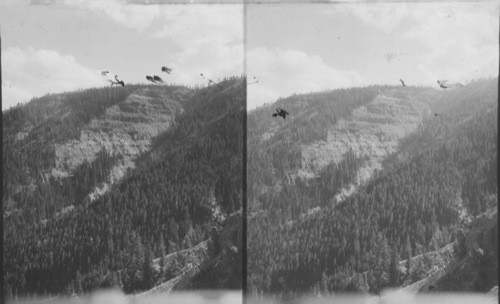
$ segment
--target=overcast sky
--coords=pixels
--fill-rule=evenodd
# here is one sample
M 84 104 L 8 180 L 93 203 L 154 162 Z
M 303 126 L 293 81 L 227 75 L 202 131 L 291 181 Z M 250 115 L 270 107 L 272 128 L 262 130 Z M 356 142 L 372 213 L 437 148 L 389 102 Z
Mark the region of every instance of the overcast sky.
M 227 76 L 238 76 L 243 74 L 243 4 L 209 5 L 126 5 L 124 0 L 54 0 L 52 5 L 29 5 L 30 1 L 0 0 L 0 19 L 2 74 L 2 109 L 44 94 L 90 87 L 110 85 L 100 72 L 108 70 L 126 83 L 147 83 L 146 75 L 158 75 L 168 82 L 190 85 L 206 83 L 201 77 L 200 72 L 213 80 Z M 173 68 L 173 74 L 160 73 L 163 65 Z
M 259 82 L 248 87 L 248 107 L 252 108 L 292 94 L 361 85 L 380 84 L 399 84 L 400 77 L 409 85 L 437 85 L 436 80 L 443 79 L 464 83 L 474 78 L 498 75 L 499 1 L 463 3 L 452 2 L 402 3 L 313 4 L 255 4 L 247 6 L 247 71 L 249 82 L 255 77 Z

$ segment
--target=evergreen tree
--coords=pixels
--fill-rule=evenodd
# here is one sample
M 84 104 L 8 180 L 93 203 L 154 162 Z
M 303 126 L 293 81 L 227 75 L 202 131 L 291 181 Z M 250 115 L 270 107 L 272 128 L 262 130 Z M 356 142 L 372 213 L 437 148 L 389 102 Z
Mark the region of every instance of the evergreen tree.
M 152 286 L 153 280 L 153 271 L 151 263 L 152 259 L 151 258 L 151 251 L 148 245 L 146 248 L 144 256 L 144 260 L 142 268 L 143 278 L 143 289 L 148 289 Z
M 164 278 L 165 270 L 165 255 L 166 257 L 165 243 L 163 237 L 160 237 L 160 259 L 159 263 L 160 269 L 160 278 Z
M 399 273 L 398 269 L 399 261 L 400 258 L 398 252 L 394 250 L 391 250 L 391 258 L 389 268 L 389 286 L 392 287 L 397 287 L 399 284 Z
M 407 258 L 406 263 L 406 276 L 408 277 L 410 276 L 411 264 L 412 254 L 412 250 L 411 245 L 409 241 L 409 237 L 407 233 L 406 240 L 407 240 L 406 245 L 406 254 Z

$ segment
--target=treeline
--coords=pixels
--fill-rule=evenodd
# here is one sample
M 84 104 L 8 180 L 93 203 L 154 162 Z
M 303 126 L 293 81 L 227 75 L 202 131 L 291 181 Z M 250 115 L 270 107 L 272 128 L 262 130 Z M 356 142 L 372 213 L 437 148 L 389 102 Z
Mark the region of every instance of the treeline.
M 325 203 L 334 192 L 331 185 L 339 186 L 339 175 L 348 176 L 349 166 L 339 169 L 341 174 L 323 174 L 305 186 L 297 180 L 294 184 L 281 186 L 267 184 L 266 191 L 259 190 L 257 181 L 250 181 L 249 196 L 253 198 L 248 204 L 255 216 L 249 223 L 248 268 L 250 289 L 257 294 L 269 292 L 296 295 L 320 290 L 324 292 L 353 291 L 362 289 L 361 283 L 353 279 L 355 275 L 366 272 L 368 276 L 368 287 L 371 292 L 378 292 L 384 288 L 401 284 L 403 280 L 417 279 L 419 270 L 415 268 L 403 278 L 397 276 L 396 262 L 443 246 L 453 240 L 455 231 L 459 228 L 465 228 L 461 219 L 465 216 L 476 215 L 496 205 L 497 187 L 496 159 L 497 143 L 497 110 L 487 111 L 496 104 L 496 83 L 491 83 L 482 90 L 491 90 L 484 96 L 491 96 L 478 102 L 475 94 L 464 94 L 466 87 L 460 96 L 454 96 L 454 104 L 448 94 L 460 94 L 456 92 L 442 92 L 440 103 L 450 102 L 449 108 L 461 103 L 476 104 L 468 111 L 468 117 L 457 118 L 455 112 L 445 117 L 430 117 L 412 137 L 405 142 L 413 149 L 406 149 L 386 163 L 386 169 L 334 208 Z M 268 169 L 259 164 L 258 160 L 269 161 L 269 152 L 254 148 L 262 154 L 251 159 L 257 162 L 253 167 L 252 178 L 263 177 L 261 185 L 265 182 L 277 182 L 270 173 L 279 172 L 279 168 Z M 304 204 L 307 209 L 315 205 L 324 207 L 314 210 L 300 219 L 289 209 Z M 315 204 L 310 204 L 316 190 L 320 193 Z
M 245 92 L 242 78 L 224 79 L 224 90 L 216 86 L 193 92 L 192 97 L 182 102 L 184 113 L 176 119 L 175 127 L 156 139 L 150 152 L 142 156 L 137 160 L 135 169 L 129 171 L 121 183 L 90 204 L 76 205 L 74 210 L 56 218 L 48 219 L 44 225 L 35 224 L 21 213 L 19 217 L 9 217 L 4 228 L 8 239 L 5 243 L 6 286 L 12 295 L 89 291 L 98 286 L 118 285 L 128 293 L 151 288 L 155 282 L 169 279 L 172 274 L 164 273 L 157 275 L 151 268 L 151 259 L 190 247 L 207 238 L 210 227 L 217 224 L 216 210 L 220 207 L 222 216 L 241 208 L 242 194 L 243 143 Z M 60 193 L 77 196 L 77 192 L 63 190 L 70 185 L 84 183 L 78 191 L 86 192 L 85 183 L 101 177 L 99 170 L 107 167 L 101 164 L 97 166 L 85 165 L 72 178 L 62 182 L 57 188 Z

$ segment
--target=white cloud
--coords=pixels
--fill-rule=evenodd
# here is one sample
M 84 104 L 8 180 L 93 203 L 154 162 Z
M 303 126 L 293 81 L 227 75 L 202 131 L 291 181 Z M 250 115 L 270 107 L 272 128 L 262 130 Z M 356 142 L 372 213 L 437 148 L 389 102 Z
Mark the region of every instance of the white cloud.
M 51 50 L 36 50 L 32 48 L 24 49 L 16 47 L 11 47 L 2 52 L 2 78 L 6 80 L 3 82 L 2 110 L 21 102 L 25 102 L 32 97 L 36 97 L 41 96 L 47 93 L 54 93 L 92 87 L 108 85 L 106 81 L 100 74 L 100 71 L 92 70 L 82 66 L 76 62 L 73 56 L 66 55 L 62 55 L 55 51 Z
M 243 5 L 187 5 L 167 6 L 163 11 L 164 23 L 162 27 L 152 34 L 154 38 L 167 40 L 178 47 L 179 51 L 165 55 L 165 60 L 173 65 L 176 69 L 176 74 L 171 76 L 176 82 L 193 84 L 202 82 L 200 73 L 204 73 L 208 77 L 215 80 L 220 77 L 243 74 L 243 62 L 244 58 L 243 47 Z
M 414 82 L 435 85 L 435 79 L 446 79 L 463 82 L 474 78 L 498 75 L 498 52 L 499 4 L 495 1 L 478 1 L 474 2 L 377 3 L 359 3 L 333 6 L 323 13 L 331 15 L 332 11 L 354 19 L 371 28 L 391 35 L 399 51 L 399 47 L 404 50 L 404 60 L 399 60 L 406 67 L 397 73 L 411 71 Z M 389 39 L 382 38 L 383 43 L 391 43 Z M 388 56 L 388 62 L 393 57 Z
M 456 3 L 450 4 L 442 3 L 421 5 L 416 5 L 412 11 L 413 24 L 403 36 L 404 39 L 418 41 L 428 48 L 428 52 L 420 56 L 417 68 L 430 80 L 441 79 L 449 79 L 453 81 L 462 81 L 476 77 L 482 77 L 498 74 L 498 43 L 499 13 L 498 3 L 482 2 L 478 3 Z
M 62 0 L 55 4 L 105 15 L 120 26 L 139 32 L 154 45 L 163 44 L 168 46 L 166 52 L 158 52 L 157 61 L 174 69 L 171 75 L 165 75 L 167 81 L 187 85 L 204 84 L 208 82 L 200 77 L 200 72 L 215 81 L 227 76 L 241 75 L 244 71 L 243 20 L 243 5 L 130 5 L 120 0 L 99 1 L 93 0 Z M 64 56 L 58 53 L 56 47 L 51 51 L 11 47 L 2 53 L 4 68 L 3 78 L 11 81 L 11 87 L 8 94 L 3 94 L 12 105 L 30 98 L 45 94 L 91 86 L 91 83 L 99 86 L 108 84 L 98 71 L 93 71 L 79 65 L 72 56 Z M 141 77 L 134 81 L 147 82 Z M 127 80 L 125 73 L 120 73 Z M 110 76 L 115 75 L 111 71 Z M 4 101 L 5 107 L 8 101 Z
M 2 83 L 2 109 L 7 109 L 18 104 L 19 103 L 23 103 L 31 99 L 33 96 L 31 93 L 21 88 L 12 85 L 9 80 Z
M 167 54 L 162 55 L 162 61 L 174 68 L 174 73 L 167 78 L 174 82 L 191 85 L 206 83 L 199 75 L 203 73 L 215 81 L 219 78 L 243 74 L 243 5 L 140 5 L 128 4 L 123 0 L 64 0 L 63 4 L 71 6 L 105 13 L 113 20 L 121 25 L 134 30 L 147 32 L 150 37 L 163 40 L 172 45 L 172 51 Z
M 161 16 L 160 5 L 149 5 L 127 4 L 125 0 L 63 0 L 62 3 L 67 6 L 91 10 L 92 11 L 101 11 L 107 14 L 113 20 L 119 24 L 128 28 L 140 31 L 147 29 L 152 23 L 155 18 Z
M 280 97 L 284 97 L 296 93 L 305 93 L 351 86 L 358 85 L 362 83 L 361 77 L 355 72 L 338 70 L 325 64 L 319 56 L 311 56 L 302 51 L 277 49 L 271 50 L 266 48 L 258 47 L 249 51 L 247 55 L 248 65 L 247 69 L 248 81 L 252 82 L 254 75 L 259 82 L 256 84 L 248 86 L 248 108 L 254 108 L 267 102 L 271 102 Z
M 175 38 L 176 42 L 180 44 L 186 43 L 192 47 L 191 39 L 212 41 L 214 39 L 221 42 L 227 42 L 236 39 L 243 40 L 243 5 L 175 5 L 173 6 L 165 6 L 163 9 L 163 15 L 165 23 L 162 28 L 155 33 L 155 36 L 159 38 L 168 37 Z M 223 32 L 222 36 L 217 32 Z
M 353 15 L 362 21 L 366 25 L 380 29 L 387 33 L 390 33 L 397 29 L 401 23 L 411 12 L 409 5 L 402 3 L 359 3 L 355 4 L 348 4 L 333 6 L 333 9 L 346 15 Z M 324 12 L 331 13 L 330 11 L 326 11 Z
M 360 20 L 366 25 L 382 31 L 388 34 L 394 35 L 395 41 L 399 37 L 406 41 L 404 48 L 417 45 L 426 48 L 425 52 L 404 59 L 414 67 L 413 74 L 420 83 L 435 84 L 435 79 L 449 79 L 453 81 L 464 81 L 473 78 L 497 75 L 498 71 L 498 51 L 499 6 L 497 1 L 480 1 L 478 2 L 436 2 L 414 3 L 363 3 L 334 6 L 334 10 L 348 16 L 352 16 Z

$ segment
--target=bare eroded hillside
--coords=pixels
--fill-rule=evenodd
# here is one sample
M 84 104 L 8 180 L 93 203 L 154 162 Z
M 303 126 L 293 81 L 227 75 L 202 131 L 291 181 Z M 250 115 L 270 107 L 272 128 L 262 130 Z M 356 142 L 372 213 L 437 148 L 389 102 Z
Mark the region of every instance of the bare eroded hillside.
M 389 155 L 398 151 L 400 139 L 415 131 L 424 117 L 430 114 L 429 100 L 424 92 L 418 93 L 409 90 L 405 92 L 398 89 L 393 89 L 381 93 L 371 102 L 354 110 L 351 116 L 341 120 L 336 124 L 330 127 L 326 141 L 318 141 L 308 145 L 302 145 L 302 167 L 298 172 L 298 176 L 302 178 L 311 178 L 318 175 L 320 171 L 332 162 L 339 163 L 350 149 L 359 156 L 368 158 L 358 172 L 356 179 L 356 184 L 344 189 L 342 193 L 347 196 L 354 191 L 354 187 L 367 181 L 376 170 L 382 169 L 382 161 Z
M 171 99 L 167 95 L 149 88 L 143 88 L 133 93 L 124 101 L 107 109 L 104 116 L 93 120 L 82 128 L 80 139 L 67 142 L 55 146 L 56 165 L 51 174 L 55 177 L 65 177 L 72 174 L 75 169 L 85 161 L 91 162 L 103 148 L 112 154 L 118 154 L 123 157 L 119 164 L 113 167 L 108 179 L 108 183 L 112 184 L 120 180 L 128 169 L 134 167 L 134 160 L 142 153 L 150 149 L 151 141 L 153 137 L 169 129 L 175 122 L 175 115 L 182 112 L 182 108 L 179 102 Z M 92 200 L 106 192 L 109 185 L 105 184 L 93 191 L 90 196 Z

